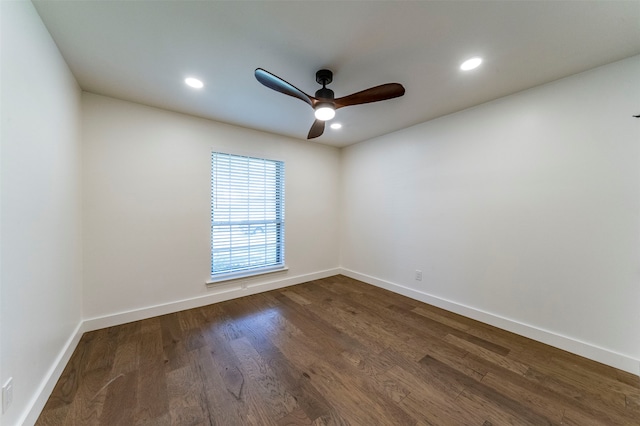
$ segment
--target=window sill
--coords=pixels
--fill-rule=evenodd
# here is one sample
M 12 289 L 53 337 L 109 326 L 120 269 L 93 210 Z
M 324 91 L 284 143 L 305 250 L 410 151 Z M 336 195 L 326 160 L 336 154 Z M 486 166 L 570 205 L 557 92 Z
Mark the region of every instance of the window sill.
M 236 272 L 223 274 L 219 274 L 210 278 L 206 283 L 207 286 L 212 286 L 221 283 L 245 278 L 252 277 L 274 273 L 288 271 L 289 268 L 285 265 L 278 266 L 258 269 L 247 271 Z

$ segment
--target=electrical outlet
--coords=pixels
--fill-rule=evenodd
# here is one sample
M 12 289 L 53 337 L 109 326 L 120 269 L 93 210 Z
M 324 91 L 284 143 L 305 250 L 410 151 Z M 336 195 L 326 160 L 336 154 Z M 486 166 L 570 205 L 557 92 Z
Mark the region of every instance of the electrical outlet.
M 422 271 L 420 270 L 416 270 L 415 273 L 415 280 L 420 281 L 422 281 Z
M 2 412 L 5 413 L 8 409 L 12 402 L 13 398 L 13 379 L 9 378 L 2 388 Z

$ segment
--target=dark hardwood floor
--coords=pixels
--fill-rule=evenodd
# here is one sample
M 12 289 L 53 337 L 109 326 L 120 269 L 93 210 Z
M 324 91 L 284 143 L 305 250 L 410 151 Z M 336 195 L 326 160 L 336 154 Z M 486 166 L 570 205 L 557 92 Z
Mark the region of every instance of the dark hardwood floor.
M 640 379 L 633 375 L 340 275 L 291 287 L 84 334 L 40 416 L 37 425 L 476 425 L 640 425 Z

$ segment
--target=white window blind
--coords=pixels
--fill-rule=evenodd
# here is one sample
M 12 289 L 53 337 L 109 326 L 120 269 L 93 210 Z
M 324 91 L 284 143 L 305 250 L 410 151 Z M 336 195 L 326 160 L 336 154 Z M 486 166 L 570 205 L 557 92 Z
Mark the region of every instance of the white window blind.
M 213 152 L 212 158 L 211 263 L 211 274 L 214 279 L 222 275 L 241 275 L 284 266 L 284 162 Z

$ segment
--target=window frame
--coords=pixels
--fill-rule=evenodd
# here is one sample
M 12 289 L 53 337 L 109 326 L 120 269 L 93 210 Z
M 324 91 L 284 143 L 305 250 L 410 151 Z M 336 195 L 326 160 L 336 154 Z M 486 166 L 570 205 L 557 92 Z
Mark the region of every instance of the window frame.
M 288 270 L 285 261 L 285 167 L 284 161 L 247 155 L 227 153 L 211 150 L 211 179 L 210 256 L 210 278 L 206 284 L 213 284 L 225 281 Z M 215 216 L 217 187 L 216 174 L 216 162 L 223 161 L 224 157 L 229 159 L 229 168 L 234 161 L 234 167 L 246 159 L 247 163 L 247 169 L 230 179 L 243 179 L 245 174 L 250 180 L 251 166 L 261 163 L 268 163 L 274 165 L 273 180 L 269 183 L 274 189 L 273 199 L 275 214 L 275 220 L 249 220 L 238 222 L 229 219 L 225 221 L 217 221 Z M 255 225 L 261 223 L 275 225 L 275 248 L 270 250 L 275 250 L 275 262 L 266 262 L 260 265 L 237 268 L 221 269 L 217 273 L 214 269 L 214 226 L 228 226 L 231 235 L 233 226 Z M 233 182 L 229 180 L 226 190 L 233 191 Z M 233 244 L 231 241 L 229 245 L 230 257 L 233 250 Z M 245 211 L 249 215 L 250 207 Z M 251 186 L 247 183 L 247 190 Z M 268 249 L 265 248 L 265 257 Z

